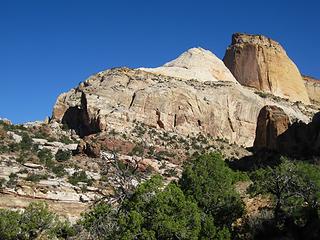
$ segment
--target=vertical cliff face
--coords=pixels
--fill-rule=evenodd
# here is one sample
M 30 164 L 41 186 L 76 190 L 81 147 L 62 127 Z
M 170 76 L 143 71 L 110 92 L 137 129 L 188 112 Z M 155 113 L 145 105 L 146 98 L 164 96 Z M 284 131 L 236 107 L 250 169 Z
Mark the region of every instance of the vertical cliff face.
M 307 76 L 303 76 L 303 78 L 308 95 L 312 103 L 320 104 L 320 80 L 318 80 L 314 78 Z
M 287 55 L 285 51 L 280 44 L 269 38 L 259 35 L 252 35 L 237 33 L 232 36 L 232 43 L 227 49 L 223 60 L 226 65 L 240 83 L 245 86 L 252 87 L 258 90 L 267 92 L 282 97 L 287 98 L 292 101 L 300 101 L 309 105 L 310 102 L 307 91 L 300 73 L 297 67 Z

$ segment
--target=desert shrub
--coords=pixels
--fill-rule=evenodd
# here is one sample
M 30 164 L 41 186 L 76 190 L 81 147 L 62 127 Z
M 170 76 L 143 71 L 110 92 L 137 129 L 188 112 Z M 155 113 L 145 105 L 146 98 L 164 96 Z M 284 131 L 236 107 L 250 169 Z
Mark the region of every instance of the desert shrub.
M 129 155 L 134 156 L 143 156 L 144 152 L 144 148 L 143 148 L 142 144 L 139 144 L 135 145 L 129 154 Z
M 2 120 L 0 120 L 0 126 L 2 126 L 2 127 L 5 131 L 9 131 L 18 132 L 20 130 L 26 130 L 26 129 L 23 125 L 17 124 L 19 125 L 9 124 L 7 123 Z
M 33 141 L 31 137 L 28 134 L 24 133 L 22 135 L 22 139 L 20 143 L 19 144 L 21 150 L 24 151 L 29 150 L 31 149 L 33 145 Z
M 117 227 L 118 223 L 117 214 L 114 208 L 111 207 L 111 205 L 104 203 L 100 203 L 98 204 L 93 206 L 90 211 L 82 214 L 82 218 L 79 223 L 81 225 L 95 238 L 98 239 L 112 239 L 115 234 L 115 231 L 117 231 Z
M 38 151 L 37 155 L 41 163 L 45 164 L 46 167 L 52 167 L 53 163 L 54 164 L 53 160 L 53 156 L 50 150 L 44 148 L 39 151 Z
M 10 150 L 8 146 L 7 146 L 2 143 L 0 143 L 0 153 L 5 153 L 10 151 L 8 150 Z
M 70 138 L 64 135 L 60 137 L 59 141 L 65 144 L 72 144 L 73 142 Z
M 282 158 L 281 165 L 259 169 L 253 172 L 250 177 L 253 182 L 248 191 L 254 196 L 260 194 L 266 195 L 270 197 L 272 201 L 273 218 L 269 223 L 268 233 L 278 233 L 284 235 L 290 233 L 295 235 L 300 234 L 304 235 L 305 239 L 316 239 L 320 237 L 320 220 L 318 212 L 319 212 L 320 190 L 320 167 L 315 165 L 301 162 L 294 162 Z
M 56 160 L 59 161 L 66 161 L 70 159 L 72 155 L 70 151 L 64 151 L 60 149 L 59 149 L 56 154 L 55 157 Z
M 20 234 L 21 230 L 19 222 L 20 224 L 21 215 L 17 212 L 9 210 L 0 209 L 0 239 L 9 240 L 17 239 L 17 236 Z
M 63 165 L 59 164 L 57 165 L 55 165 L 51 167 L 51 171 L 58 177 L 62 177 L 66 175 L 67 173 Z
M 175 156 L 175 153 L 170 152 L 166 151 L 161 151 L 157 152 L 154 154 L 157 160 L 161 161 L 162 160 L 167 158 L 171 158 Z
M 93 181 L 92 179 L 88 177 L 85 171 L 77 171 L 79 172 L 74 172 L 73 175 L 68 178 L 69 183 L 73 184 L 71 185 L 76 185 L 80 182 L 86 183 L 86 184 L 90 186 L 91 184 L 92 186 Z
M 31 203 L 26 209 L 22 215 L 21 214 L 20 224 L 22 231 L 22 235 L 24 239 L 34 239 L 38 236 L 45 230 L 50 228 L 56 220 L 56 216 L 52 213 L 49 211 L 48 206 L 46 203 L 42 202 L 34 202 L 36 203 Z
M 74 226 L 68 221 L 57 221 L 55 226 L 50 230 L 50 234 L 51 236 L 55 236 L 59 239 L 69 239 L 69 237 L 72 237 L 76 235 L 77 233 L 75 226 Z
M 4 189 L 6 184 L 6 180 L 4 178 L 0 178 L 0 191 Z
M 46 139 L 49 138 L 49 134 L 43 129 L 41 129 L 35 132 L 34 133 L 34 138 Z
M 18 178 L 18 175 L 15 173 L 11 173 L 9 176 L 9 180 L 6 185 L 8 186 L 6 187 L 13 188 L 16 186 Z
M 18 152 L 20 149 L 20 147 L 18 143 L 10 143 L 8 147 L 9 147 L 9 151 L 12 152 Z
M 164 173 L 164 176 L 169 177 L 177 177 L 178 174 L 176 170 L 172 168 L 168 169 L 166 169 Z
M 40 180 L 44 180 L 48 179 L 48 175 L 44 174 L 37 174 L 33 173 L 29 175 L 28 175 L 25 180 L 28 181 L 35 182 L 39 182 Z
M 259 95 L 261 98 L 267 98 L 268 96 L 268 94 L 263 92 L 257 91 L 255 91 L 255 94 Z
M 24 212 L 20 212 L 9 210 L 0 210 L 0 239 L 9 240 L 21 240 L 44 239 L 66 239 L 70 236 L 75 235 L 75 231 L 68 221 L 63 222 L 58 219 L 57 215 L 49 211 L 47 203 L 41 202 L 33 202 L 26 208 Z

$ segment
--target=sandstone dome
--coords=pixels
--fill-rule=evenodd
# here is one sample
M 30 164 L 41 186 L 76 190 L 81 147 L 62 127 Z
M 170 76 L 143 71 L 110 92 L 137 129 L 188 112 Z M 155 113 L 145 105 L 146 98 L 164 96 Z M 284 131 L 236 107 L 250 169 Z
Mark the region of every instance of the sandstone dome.
M 199 47 L 197 48 L 192 48 L 181 54 L 178 58 L 167 63 L 160 67 L 156 68 L 139 68 L 145 71 L 168 76 L 185 79 L 196 79 L 202 82 L 211 81 L 226 81 L 237 82 L 230 71 L 218 57 L 208 50 Z
M 304 82 L 298 68 L 292 60 L 288 56 L 282 46 L 277 42 L 267 37 L 260 35 L 256 35 L 237 33 L 232 35 L 232 42 L 226 51 L 223 61 L 233 74 L 240 84 L 246 86 L 278 96 L 289 99 L 291 102 L 300 101 L 308 105 L 310 102 Z

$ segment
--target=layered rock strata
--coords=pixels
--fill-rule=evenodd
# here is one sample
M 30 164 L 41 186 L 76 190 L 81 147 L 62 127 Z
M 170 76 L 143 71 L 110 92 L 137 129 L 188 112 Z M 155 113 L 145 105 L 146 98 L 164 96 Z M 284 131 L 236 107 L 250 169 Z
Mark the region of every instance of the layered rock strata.
M 298 106 L 294 106 L 289 102 L 270 99 L 261 97 L 249 89 L 242 87 L 235 79 L 230 72 L 219 59 L 205 50 L 197 48 L 190 50 L 183 54 L 176 60 L 170 62 L 162 67 L 153 69 L 139 69 L 117 68 L 101 72 L 91 77 L 77 87 L 59 96 L 53 110 L 52 121 L 61 122 L 76 130 L 79 135 L 83 137 L 97 132 L 115 130 L 123 133 L 132 128 L 135 122 L 141 122 L 151 127 L 164 129 L 166 131 L 172 131 L 186 136 L 201 133 L 210 135 L 216 138 L 226 139 L 230 142 L 246 146 L 252 146 L 254 140 L 257 118 L 260 110 L 264 105 L 271 104 L 280 105 L 292 119 L 300 119 L 308 122 L 308 117 Z M 202 73 L 201 69 L 208 69 Z

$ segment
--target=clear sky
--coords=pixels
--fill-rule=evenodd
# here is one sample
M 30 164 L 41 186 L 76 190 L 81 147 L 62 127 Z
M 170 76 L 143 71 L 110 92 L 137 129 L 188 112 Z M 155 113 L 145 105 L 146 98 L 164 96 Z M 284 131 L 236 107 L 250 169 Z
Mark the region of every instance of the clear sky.
M 320 4 L 318 0 L 265 0 L 231 0 L 225 1 L 201 0 L 59 0 L 0 0 L 0 113 L 0 117 L 6 117 L 17 123 L 34 120 L 41 120 L 50 115 L 57 96 L 75 86 L 89 76 L 99 71 L 118 66 L 139 67 L 155 67 L 175 58 L 184 51 L 192 47 L 200 46 L 210 50 L 222 59 L 226 48 L 230 44 L 232 32 L 242 32 L 264 34 L 280 42 L 297 65 L 302 73 L 320 78 L 320 20 L 319 16 Z

